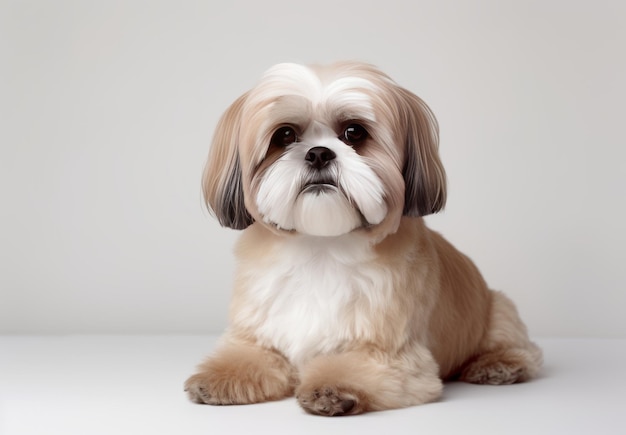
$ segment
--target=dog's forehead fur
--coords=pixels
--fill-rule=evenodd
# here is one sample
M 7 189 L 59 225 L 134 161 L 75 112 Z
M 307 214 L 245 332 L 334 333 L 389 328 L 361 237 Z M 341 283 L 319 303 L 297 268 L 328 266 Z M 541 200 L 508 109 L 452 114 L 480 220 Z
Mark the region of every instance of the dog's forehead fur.
M 257 89 L 264 99 L 270 99 L 288 94 L 302 96 L 314 103 L 325 103 L 334 95 L 345 92 L 379 92 L 385 84 L 393 83 L 387 76 L 368 64 L 356 63 L 342 63 L 324 67 L 308 66 L 286 63 L 277 65 L 269 69 L 262 77 L 258 84 Z

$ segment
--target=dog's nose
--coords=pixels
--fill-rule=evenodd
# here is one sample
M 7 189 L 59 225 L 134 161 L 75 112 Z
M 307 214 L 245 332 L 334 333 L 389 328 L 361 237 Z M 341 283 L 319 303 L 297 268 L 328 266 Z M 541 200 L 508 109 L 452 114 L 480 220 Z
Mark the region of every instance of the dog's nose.
M 336 158 L 336 154 L 331 150 L 325 147 L 318 146 L 310 149 L 305 156 L 305 160 L 315 169 L 319 170 L 327 166 L 329 162 Z

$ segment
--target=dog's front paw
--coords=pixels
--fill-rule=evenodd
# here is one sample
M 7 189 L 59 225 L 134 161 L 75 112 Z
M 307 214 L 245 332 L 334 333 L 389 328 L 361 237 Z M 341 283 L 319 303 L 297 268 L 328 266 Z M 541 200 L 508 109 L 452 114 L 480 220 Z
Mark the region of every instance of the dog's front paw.
M 199 375 L 192 375 L 185 383 L 185 391 L 192 402 L 201 404 L 205 403 L 208 404 L 212 404 L 212 396 L 210 390 L 210 384 L 204 381 L 203 377 Z
M 305 411 L 316 415 L 331 416 L 352 415 L 364 412 L 363 403 L 358 392 L 352 391 L 348 388 L 327 385 L 317 388 L 300 388 L 297 393 L 297 398 L 299 403 Z
M 227 404 L 226 402 L 233 402 L 226 397 L 225 398 L 223 392 L 229 389 L 228 388 L 220 387 L 213 382 L 213 379 L 205 373 L 202 373 L 191 376 L 185 383 L 185 391 L 192 402 L 203 404 L 209 404 L 214 405 Z
M 192 376 L 185 382 L 185 389 L 190 400 L 195 403 L 215 405 L 225 405 L 248 404 L 281 399 L 292 394 L 293 388 L 288 378 L 272 373 L 253 373 L 253 376 L 246 372 L 225 373 L 206 371 Z
M 199 367 L 200 371 L 188 379 L 185 384 L 185 389 L 190 400 L 196 403 L 216 405 L 247 404 L 280 399 L 293 395 L 295 381 L 293 369 L 284 357 L 274 352 L 252 346 L 230 346 L 220 350 L 217 354 Z

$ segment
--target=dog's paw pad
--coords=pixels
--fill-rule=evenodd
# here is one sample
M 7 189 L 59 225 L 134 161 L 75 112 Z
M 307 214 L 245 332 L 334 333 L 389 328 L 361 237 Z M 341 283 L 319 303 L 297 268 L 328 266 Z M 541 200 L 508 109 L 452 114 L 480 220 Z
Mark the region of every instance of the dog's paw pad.
M 307 412 L 318 415 L 329 416 L 351 415 L 361 412 L 358 405 L 359 401 L 356 395 L 346 391 L 342 391 L 337 388 L 328 386 L 319 388 L 306 392 L 300 392 L 298 395 L 298 400 L 300 404 Z

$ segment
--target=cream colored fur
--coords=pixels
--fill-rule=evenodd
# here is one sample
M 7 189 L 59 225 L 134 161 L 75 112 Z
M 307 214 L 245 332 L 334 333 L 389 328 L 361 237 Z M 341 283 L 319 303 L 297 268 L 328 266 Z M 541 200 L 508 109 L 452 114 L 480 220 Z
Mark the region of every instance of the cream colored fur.
M 541 350 L 531 342 L 512 302 L 501 293 L 489 290 L 474 264 L 439 235 L 426 227 L 421 215 L 438 211 L 445 202 L 445 176 L 437 154 L 437 138 L 435 120 L 422 102 L 371 67 L 359 64 L 344 64 L 328 69 L 313 70 L 284 66 L 268 75 L 259 87 L 239 99 L 226 114 L 218 128 L 204 178 L 207 202 L 223 224 L 244 230 L 235 252 L 238 262 L 228 329 L 217 349 L 185 384 L 191 401 L 210 404 L 246 404 L 294 396 L 307 412 L 323 415 L 343 415 L 416 405 L 435 400 L 442 394 L 442 380 L 458 378 L 473 383 L 506 384 L 528 380 L 537 374 L 541 364 Z M 385 205 L 378 203 L 380 196 L 364 196 L 357 185 L 346 189 L 358 199 L 344 201 L 356 210 L 384 210 L 385 217 L 333 237 L 322 237 L 279 227 L 289 220 L 290 195 L 302 195 L 287 188 L 279 200 L 271 198 L 258 207 L 258 192 L 271 191 L 266 183 L 290 182 L 288 174 L 299 172 L 300 164 L 293 157 L 288 170 L 283 167 L 280 181 L 267 176 L 269 167 L 283 164 L 285 155 L 295 156 L 293 148 L 277 149 L 267 145 L 273 128 L 285 121 L 272 123 L 262 117 L 277 112 L 285 116 L 295 110 L 298 120 L 290 121 L 304 131 L 304 146 L 326 146 L 338 152 L 336 177 L 351 177 L 350 168 L 366 164 L 373 170 L 359 173 L 370 186 L 384 190 Z M 317 132 L 335 125 L 324 116 L 339 116 L 339 109 L 320 108 L 329 101 L 340 102 L 342 109 L 362 114 L 372 133 L 366 144 L 351 153 L 329 135 L 306 134 L 314 119 Z M 279 207 L 278 222 L 266 219 L 263 210 Z M 282 93 L 290 97 L 288 109 L 275 109 Z M 316 106 L 308 113 L 304 102 L 316 99 Z M 274 111 L 257 118 L 258 114 L 273 103 Z M 322 231 L 340 231 L 330 223 L 322 225 Z M 284 74 L 284 82 L 276 81 L 275 75 Z M 358 77 L 349 87 L 351 74 Z

